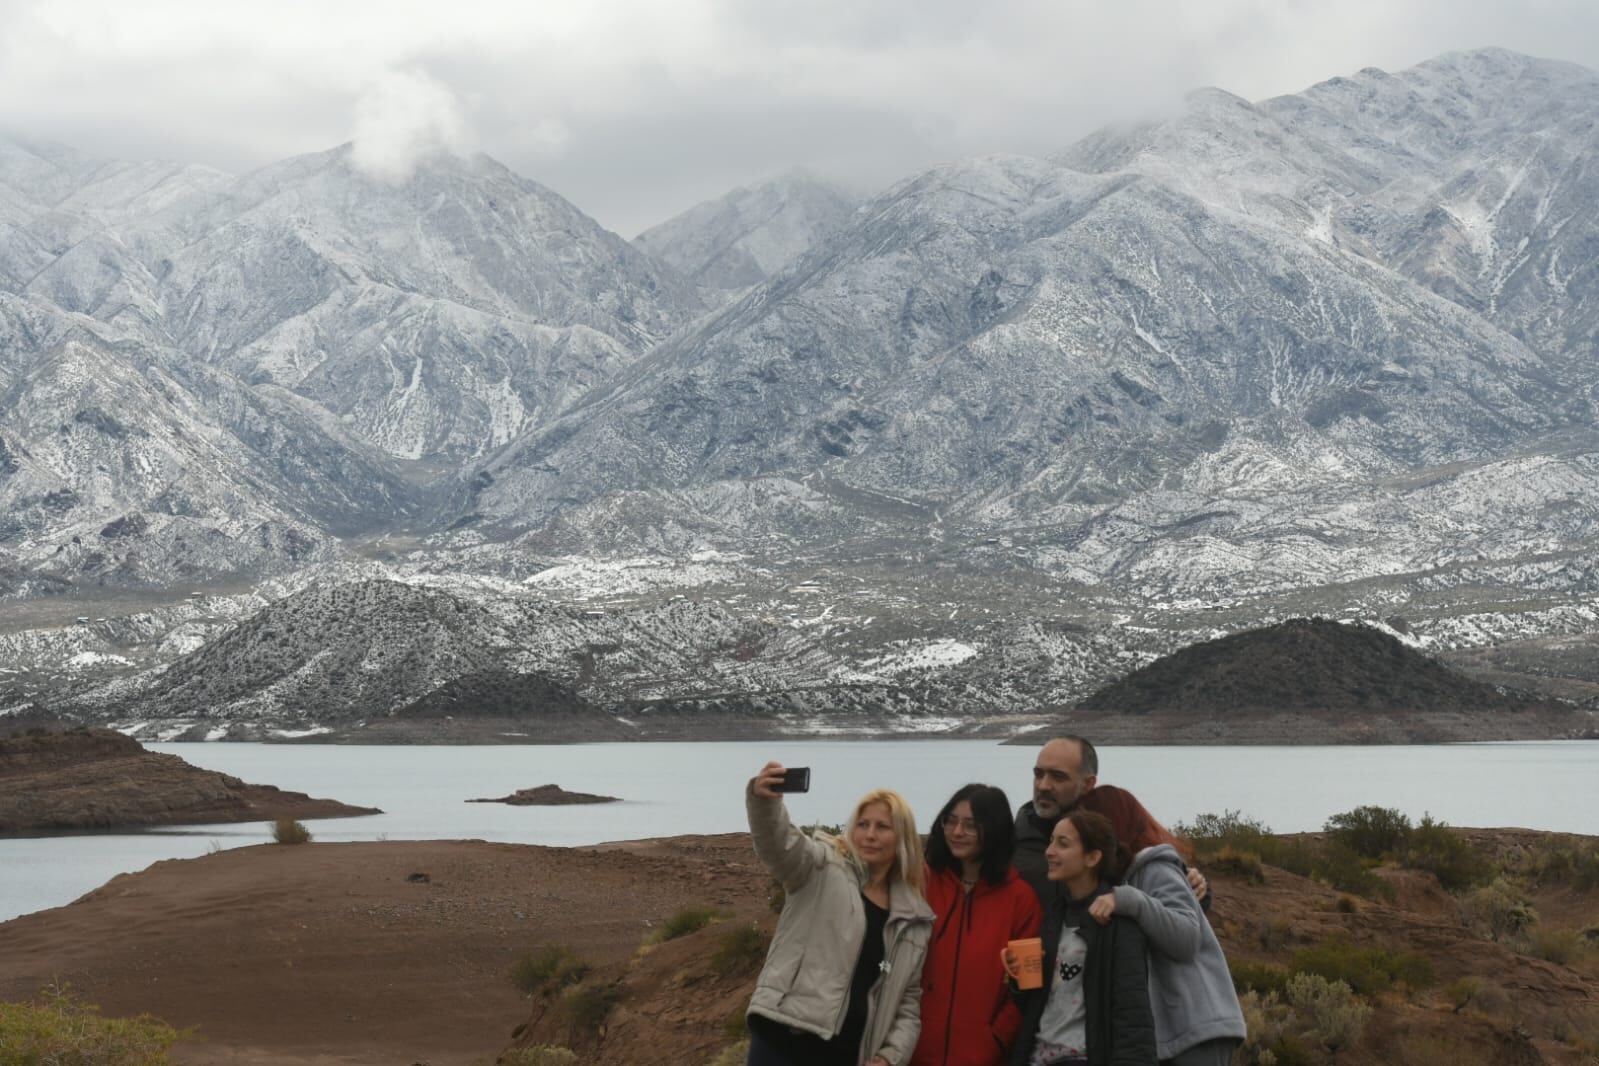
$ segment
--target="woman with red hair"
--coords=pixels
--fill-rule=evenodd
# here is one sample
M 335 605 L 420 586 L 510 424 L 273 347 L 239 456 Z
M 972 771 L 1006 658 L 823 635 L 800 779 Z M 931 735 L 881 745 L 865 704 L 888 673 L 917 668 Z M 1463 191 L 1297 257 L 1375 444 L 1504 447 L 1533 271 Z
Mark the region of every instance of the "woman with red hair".
M 1227 1066 L 1247 1031 L 1223 951 L 1188 881 L 1185 857 L 1191 857 L 1188 847 L 1154 818 L 1132 794 L 1113 786 L 1099 786 L 1082 795 L 1077 807 L 1106 816 L 1132 856 L 1122 884 L 1095 900 L 1088 913 L 1103 925 L 1115 915 L 1135 921 L 1150 945 L 1149 996 L 1153 1010 L 1157 1053 L 1163 1066 Z

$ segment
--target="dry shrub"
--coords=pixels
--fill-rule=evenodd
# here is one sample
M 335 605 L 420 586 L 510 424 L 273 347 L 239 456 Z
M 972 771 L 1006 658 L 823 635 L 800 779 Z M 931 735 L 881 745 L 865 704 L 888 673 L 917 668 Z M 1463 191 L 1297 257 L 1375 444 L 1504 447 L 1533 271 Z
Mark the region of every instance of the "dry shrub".
M 1339 913 L 1348 914 L 1360 913 L 1361 905 L 1358 899 L 1346 893 L 1340 893 L 1335 902 L 1335 908 Z
M 1537 912 L 1521 890 L 1505 878 L 1499 878 L 1491 883 L 1472 892 L 1462 903 L 1462 912 L 1468 925 L 1480 933 L 1497 941 L 1507 940 L 1520 936 L 1539 921 Z
M 513 963 L 510 972 L 511 982 L 526 995 L 541 994 L 547 996 L 581 981 L 589 971 L 589 965 L 564 945 L 546 945 L 524 954 Z
M 711 959 L 712 969 L 725 976 L 752 969 L 764 959 L 768 944 L 766 936 L 754 923 L 736 926 L 723 935 Z
M 1252 992 L 1262 995 L 1275 994 L 1282 995 L 1286 993 L 1289 971 L 1284 967 L 1267 963 L 1228 959 L 1228 965 L 1235 988 L 1241 993 Z
M 312 835 L 306 826 L 295 819 L 285 817 L 276 819 L 272 824 L 270 832 L 273 841 L 278 844 L 289 845 L 309 843 L 312 839 Z
M 1526 953 L 1561 966 L 1570 967 L 1591 976 L 1599 976 L 1599 945 L 1594 944 L 1585 934 L 1574 929 L 1536 928 L 1529 932 L 1525 938 Z
M 714 908 L 702 907 L 690 907 L 678 911 L 645 938 L 644 945 L 651 946 L 688 935 L 716 922 L 724 920 L 727 916 L 726 912 Z
M 1245 878 L 1253 883 L 1263 883 L 1265 878 L 1261 856 L 1257 852 L 1224 845 L 1209 854 L 1206 864 L 1206 869 Z
M 103 1018 L 96 1007 L 78 1000 L 67 985 L 51 985 L 42 991 L 38 1004 L 0 1002 L 0 1063 L 13 1064 L 92 1066 L 166 1066 L 170 1061 L 168 1053 L 173 1044 L 192 1035 L 192 1030 L 179 1031 L 148 1015 L 126 1018 Z
M 573 1030 L 590 1036 L 598 1034 L 619 995 L 616 989 L 608 985 L 584 984 L 569 988 L 561 996 L 560 1009 L 568 1024 Z
M 1262 919 L 1256 923 L 1256 937 L 1262 949 L 1269 951 L 1276 951 L 1288 945 L 1293 939 L 1293 932 L 1290 923 L 1280 918 Z
M 1341 981 L 1329 981 L 1314 974 L 1302 973 L 1293 975 L 1288 982 L 1287 996 L 1289 1003 L 1309 1021 L 1312 1033 L 1334 1055 L 1358 1041 L 1372 1013 L 1372 1008 L 1357 997 L 1349 985 Z
M 1444 989 L 1444 994 L 1453 1012 L 1459 1013 L 1474 1002 L 1483 990 L 1484 984 L 1479 977 L 1467 976 L 1454 981 Z
M 1246 1023 L 1246 1039 L 1235 1053 L 1234 1062 L 1240 1066 L 1312 1066 L 1316 1058 L 1300 1033 L 1303 1023 L 1295 1009 L 1274 993 L 1261 994 L 1247 990 L 1240 997 L 1240 1004 Z

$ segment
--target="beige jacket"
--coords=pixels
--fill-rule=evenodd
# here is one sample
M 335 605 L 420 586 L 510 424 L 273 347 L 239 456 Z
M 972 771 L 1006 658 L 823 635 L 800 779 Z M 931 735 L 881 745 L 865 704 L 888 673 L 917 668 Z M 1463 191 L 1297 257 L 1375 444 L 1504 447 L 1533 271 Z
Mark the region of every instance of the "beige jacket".
M 866 870 L 857 862 L 844 858 L 832 844 L 805 836 L 791 824 L 783 800 L 758 797 L 747 788 L 746 804 L 755 852 L 781 883 L 786 894 L 784 907 L 748 1011 L 829 1040 L 842 1029 L 850 986 L 866 925 L 861 893 Z M 882 975 L 873 986 L 859 1063 L 877 1054 L 894 1066 L 908 1062 L 919 1039 L 921 975 L 934 915 L 919 892 L 901 880 L 891 883 Z

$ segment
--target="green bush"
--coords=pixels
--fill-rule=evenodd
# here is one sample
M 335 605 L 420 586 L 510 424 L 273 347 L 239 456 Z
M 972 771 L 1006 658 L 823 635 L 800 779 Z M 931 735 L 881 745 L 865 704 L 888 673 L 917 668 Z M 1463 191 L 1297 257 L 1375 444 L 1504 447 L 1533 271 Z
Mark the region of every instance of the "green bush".
M 294 819 L 285 817 L 276 819 L 273 823 L 270 831 L 273 841 L 278 844 L 289 845 L 309 843 L 312 839 L 312 835 L 304 824 Z
M 1411 833 L 1403 855 L 1404 866 L 1432 873 L 1444 888 L 1452 892 L 1459 892 L 1492 881 L 1497 871 L 1492 861 L 1444 823 L 1426 815 Z
M 1289 965 L 1291 972 L 1316 975 L 1330 982 L 1343 982 L 1358 994 L 1371 995 L 1387 990 L 1397 984 L 1416 989 L 1428 988 L 1437 981 L 1430 962 L 1422 956 L 1407 952 L 1393 953 L 1380 948 L 1361 948 L 1340 935 L 1295 953 Z
M 1275 837 L 1265 824 L 1234 811 L 1219 814 L 1201 814 L 1190 823 L 1181 823 L 1173 830 L 1193 843 L 1197 860 L 1202 867 L 1220 862 L 1246 862 L 1246 856 L 1254 856 L 1261 862 L 1325 883 L 1336 889 L 1371 898 L 1392 899 L 1393 888 L 1368 869 L 1357 852 L 1339 840 L 1330 839 L 1320 841 L 1299 837 Z
M 189 1030 L 179 1031 L 148 1015 L 126 1018 L 102 1018 L 97 1007 L 80 1002 L 67 986 L 52 986 L 44 990 L 38 1003 L 0 1003 L 0 1063 L 33 1066 L 164 1066 L 170 1062 L 168 1052 L 173 1045 L 193 1034 Z
M 618 997 L 617 991 L 611 986 L 595 984 L 581 984 L 567 989 L 562 995 L 560 1003 L 561 1012 L 573 1030 L 589 1035 L 597 1034 Z
M 1197 815 L 1192 823 L 1177 823 L 1173 828 L 1174 833 L 1190 842 L 1201 860 L 1225 847 L 1258 852 L 1257 843 L 1272 836 L 1268 826 L 1235 810 L 1227 810 L 1221 814 L 1205 813 Z
M 1331 816 L 1323 827 L 1329 837 L 1362 857 L 1375 860 L 1387 855 L 1398 854 L 1410 835 L 1412 828 L 1409 818 L 1397 809 L 1369 805 Z
M 577 983 L 587 976 L 590 966 L 564 945 L 545 945 L 520 957 L 512 965 L 510 975 L 513 984 L 523 993 L 548 995 Z
M 711 959 L 712 968 L 724 976 L 752 969 L 764 959 L 767 946 L 767 937 L 753 922 L 736 926 L 723 935 Z
M 726 912 L 711 908 L 691 907 L 678 911 L 646 938 L 646 944 L 657 944 L 688 935 L 727 917 Z
M 1261 995 L 1276 994 L 1285 995 L 1290 974 L 1285 967 L 1273 964 L 1229 959 L 1228 963 L 1234 985 L 1239 993 L 1252 991 Z

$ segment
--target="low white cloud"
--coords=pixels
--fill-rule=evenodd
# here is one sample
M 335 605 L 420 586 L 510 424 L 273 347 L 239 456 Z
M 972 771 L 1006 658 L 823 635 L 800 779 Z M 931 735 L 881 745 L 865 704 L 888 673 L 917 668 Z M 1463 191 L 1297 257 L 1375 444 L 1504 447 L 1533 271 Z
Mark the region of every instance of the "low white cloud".
M 460 103 L 448 87 L 419 70 L 389 71 L 377 79 L 358 99 L 355 108 L 352 154 L 353 164 L 370 175 L 393 183 L 407 179 L 419 161 L 441 151 L 456 153 L 466 150 L 466 124 Z

